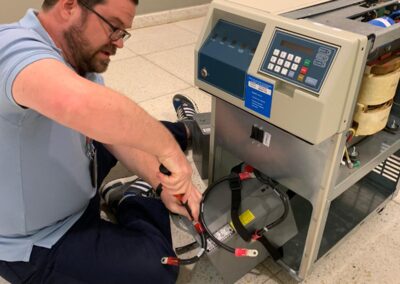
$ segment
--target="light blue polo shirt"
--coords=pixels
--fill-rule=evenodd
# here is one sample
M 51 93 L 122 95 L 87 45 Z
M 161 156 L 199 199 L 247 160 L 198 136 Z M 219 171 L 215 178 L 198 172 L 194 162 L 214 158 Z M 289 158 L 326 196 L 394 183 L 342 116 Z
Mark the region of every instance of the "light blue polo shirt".
M 51 248 L 80 217 L 95 194 L 95 190 L 91 185 L 89 170 L 89 162 L 85 150 L 85 137 L 73 130 L 63 126 L 32 110 L 20 107 L 13 99 L 12 88 L 16 76 L 28 65 L 39 60 L 49 58 L 62 62 L 71 68 L 63 59 L 61 50 L 56 47 L 54 43 L 37 18 L 35 10 L 28 10 L 27 14 L 17 23 L 0 26 L 0 260 L 11 261 L 29 261 L 33 245 L 47 248 Z M 97 74 L 91 73 L 86 78 L 101 85 L 104 80 Z M 43 85 L 47 82 L 41 78 Z

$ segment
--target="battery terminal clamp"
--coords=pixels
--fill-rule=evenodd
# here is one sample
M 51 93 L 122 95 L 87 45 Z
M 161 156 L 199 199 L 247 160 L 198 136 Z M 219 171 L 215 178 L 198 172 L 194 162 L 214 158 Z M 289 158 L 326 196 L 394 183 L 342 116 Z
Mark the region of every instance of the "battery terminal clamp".
M 257 257 L 258 255 L 258 250 L 253 249 L 237 248 L 235 250 L 235 256 L 238 257 Z

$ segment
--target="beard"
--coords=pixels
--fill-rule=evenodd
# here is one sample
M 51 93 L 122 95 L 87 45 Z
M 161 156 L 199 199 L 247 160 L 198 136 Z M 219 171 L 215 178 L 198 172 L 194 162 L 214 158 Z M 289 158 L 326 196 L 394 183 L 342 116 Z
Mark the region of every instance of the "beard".
M 116 47 L 110 43 L 102 46 L 98 48 L 92 48 L 89 41 L 87 37 L 84 36 L 84 32 L 85 17 L 82 19 L 82 23 L 72 26 L 64 32 L 64 37 L 70 52 L 70 58 L 79 75 L 84 75 L 91 72 L 102 73 L 106 71 L 110 62 L 109 57 L 105 58 L 98 58 L 102 55 L 115 55 L 116 51 Z

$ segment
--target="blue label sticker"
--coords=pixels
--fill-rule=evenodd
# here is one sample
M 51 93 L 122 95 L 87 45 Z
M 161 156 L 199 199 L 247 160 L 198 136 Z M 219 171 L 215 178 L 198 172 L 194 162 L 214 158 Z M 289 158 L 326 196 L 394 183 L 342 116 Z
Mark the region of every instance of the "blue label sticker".
M 273 84 L 271 84 L 249 75 L 248 74 L 246 78 L 245 99 L 245 106 L 250 109 L 269 118 L 270 118 L 272 100 L 273 90 Z

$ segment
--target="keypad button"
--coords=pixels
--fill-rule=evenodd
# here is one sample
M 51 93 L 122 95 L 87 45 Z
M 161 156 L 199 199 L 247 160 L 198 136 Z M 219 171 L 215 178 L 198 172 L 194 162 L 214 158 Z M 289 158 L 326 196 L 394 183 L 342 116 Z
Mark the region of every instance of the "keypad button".
M 269 63 L 267 68 L 269 69 L 267 70 L 273 70 L 275 66 L 274 64 L 270 63 Z
M 295 72 L 293 71 L 289 71 L 288 75 L 290 78 L 294 78 Z
M 291 62 L 287 61 L 285 61 L 284 66 L 286 68 L 290 68 Z
M 270 61 L 273 63 L 276 63 L 277 61 L 277 57 L 273 56 L 272 56 Z
M 292 64 L 291 68 L 294 72 L 295 71 L 298 69 L 298 65 L 296 64 Z
M 278 59 L 277 65 L 278 64 L 279 65 L 283 65 L 284 61 L 283 59 Z
M 287 54 L 287 52 L 283 51 L 280 53 L 280 57 L 284 59 L 286 58 Z
M 310 59 L 306 59 L 304 62 L 304 66 L 309 67 L 311 63 L 311 60 Z
M 287 60 L 292 61 L 294 59 L 294 55 L 290 53 L 289 54 L 287 57 Z
M 316 87 L 318 83 L 318 80 L 314 78 L 307 76 L 305 80 L 305 83 L 311 86 Z
M 300 73 L 305 75 L 308 71 L 308 68 L 303 66 L 300 70 Z
M 280 50 L 279 49 L 275 49 L 273 52 L 274 57 L 275 56 L 279 56 L 280 52 Z
M 295 63 L 299 64 L 300 63 L 302 58 L 300 56 L 296 56 L 294 60 Z
M 303 74 L 299 74 L 297 79 L 298 81 L 303 82 L 304 80 L 304 75 Z
M 281 71 L 281 67 L 279 66 L 275 66 L 274 71 L 278 73 Z
M 281 72 L 282 75 L 286 76 L 288 73 L 288 69 L 284 68 L 283 68 Z

